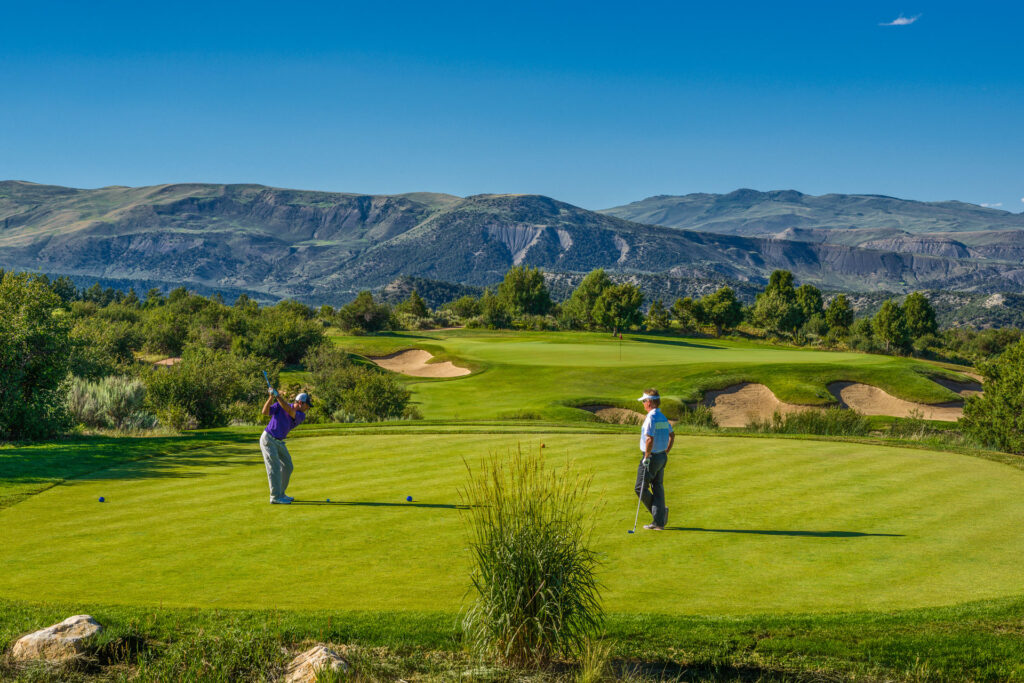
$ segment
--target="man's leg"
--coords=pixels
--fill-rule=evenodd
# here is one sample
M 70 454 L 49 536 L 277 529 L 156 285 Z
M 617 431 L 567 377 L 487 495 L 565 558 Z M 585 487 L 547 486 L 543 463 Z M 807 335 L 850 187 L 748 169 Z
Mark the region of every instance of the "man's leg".
M 286 494 L 287 489 L 293 469 L 293 463 L 290 454 L 286 445 L 283 442 L 278 444 L 278 455 L 281 465 L 281 472 L 280 476 L 281 486 L 280 486 L 282 495 Z
M 651 511 L 652 496 L 648 487 L 650 481 L 647 470 L 642 462 L 638 466 L 637 476 L 634 490 L 636 494 L 640 499 L 647 510 Z
M 667 455 L 666 454 L 652 455 L 650 468 L 651 472 L 652 503 L 650 507 L 653 518 L 653 525 L 663 527 L 667 524 L 668 513 L 668 509 L 665 502 L 665 493 L 663 484 L 665 468 L 667 464 Z
M 280 485 L 281 471 L 281 463 L 277 454 L 276 442 L 271 439 L 268 433 L 264 431 L 260 439 L 260 446 L 266 468 L 271 500 L 279 499 L 283 494 L 283 490 Z

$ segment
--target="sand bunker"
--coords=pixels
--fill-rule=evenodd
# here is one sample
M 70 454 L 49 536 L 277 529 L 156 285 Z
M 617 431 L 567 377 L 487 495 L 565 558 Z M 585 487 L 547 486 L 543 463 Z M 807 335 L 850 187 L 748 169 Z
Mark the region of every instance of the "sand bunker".
M 843 407 L 855 410 L 865 415 L 884 415 L 898 417 L 909 417 L 914 410 L 924 419 L 946 421 L 956 421 L 963 415 L 963 404 L 959 402 L 936 404 L 923 404 L 906 401 L 895 397 L 876 387 L 864 384 L 851 382 L 835 382 L 828 385 L 828 389 Z
M 614 424 L 634 424 L 638 425 L 642 423 L 644 419 L 644 415 L 632 410 L 605 405 L 583 405 L 577 407 L 592 413 L 602 421 Z
M 754 420 L 763 421 L 771 418 L 776 411 L 784 413 L 797 412 L 817 408 L 810 406 L 790 404 L 779 401 L 771 390 L 763 384 L 743 383 L 720 390 L 710 391 L 705 394 L 704 404 L 709 407 L 720 427 L 742 427 Z
M 426 351 L 419 349 L 412 349 L 380 357 L 369 357 L 379 366 L 392 371 L 412 376 L 421 377 L 444 378 L 462 376 L 471 374 L 471 370 L 456 366 L 450 362 L 428 363 L 434 357 Z
M 933 377 L 932 380 L 944 387 L 964 397 L 983 394 L 983 390 L 980 381 L 959 382 L 942 378 L 937 378 Z

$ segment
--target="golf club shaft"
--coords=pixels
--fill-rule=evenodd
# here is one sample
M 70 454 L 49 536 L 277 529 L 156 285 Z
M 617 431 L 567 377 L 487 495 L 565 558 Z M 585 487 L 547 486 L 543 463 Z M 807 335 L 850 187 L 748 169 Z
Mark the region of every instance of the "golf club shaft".
M 643 479 L 640 493 L 638 495 L 638 501 L 636 513 L 633 528 L 633 532 L 635 532 L 638 521 L 638 517 L 639 513 L 640 505 L 642 501 L 642 495 L 646 488 L 646 480 L 648 472 L 647 466 L 644 464 L 644 475 Z

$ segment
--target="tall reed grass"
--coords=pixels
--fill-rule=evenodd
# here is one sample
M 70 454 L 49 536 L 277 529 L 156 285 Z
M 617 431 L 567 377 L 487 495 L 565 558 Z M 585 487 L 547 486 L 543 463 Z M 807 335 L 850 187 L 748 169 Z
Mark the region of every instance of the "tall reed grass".
M 463 618 L 463 630 L 468 642 L 477 652 L 512 667 L 543 667 L 558 655 L 575 658 L 584 653 L 590 639 L 599 631 L 603 618 L 596 572 L 599 557 L 590 547 L 594 502 L 590 497 L 591 476 L 575 469 L 569 461 L 562 469 L 546 465 L 540 449 L 525 454 L 520 447 L 505 454 L 493 453 L 481 459 L 478 471 L 468 466 L 470 480 L 462 492 L 474 564 L 472 581 L 475 599 Z
M 827 435 L 864 436 L 870 433 L 870 422 L 868 418 L 853 410 L 830 407 L 824 410 L 811 409 L 788 413 L 775 411 L 770 418 L 763 420 L 752 420 L 746 425 L 746 429 L 757 432 L 774 433 Z

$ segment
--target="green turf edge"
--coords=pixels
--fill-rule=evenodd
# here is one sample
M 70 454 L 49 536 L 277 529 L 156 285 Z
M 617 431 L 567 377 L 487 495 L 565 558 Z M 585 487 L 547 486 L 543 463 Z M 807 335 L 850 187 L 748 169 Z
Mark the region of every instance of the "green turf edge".
M 708 617 L 608 614 L 605 623 L 605 639 L 612 644 L 612 658 L 640 664 L 643 670 L 681 675 L 684 680 L 833 680 L 840 679 L 1024 681 L 1024 597 L 887 613 L 856 613 L 804 616 Z M 181 650 L 195 651 L 198 642 L 206 654 L 215 656 L 231 642 L 231 657 L 269 658 L 258 663 L 281 669 L 296 652 L 315 642 L 381 647 L 401 652 L 420 650 L 456 652 L 464 651 L 457 614 L 437 612 L 381 612 L 164 609 L 156 607 L 125 607 L 63 603 L 40 604 L 0 598 L 0 649 L 6 651 L 20 635 L 57 622 L 73 614 L 90 614 L 106 627 L 101 643 L 133 638 L 148 642 L 150 664 L 182 658 Z

